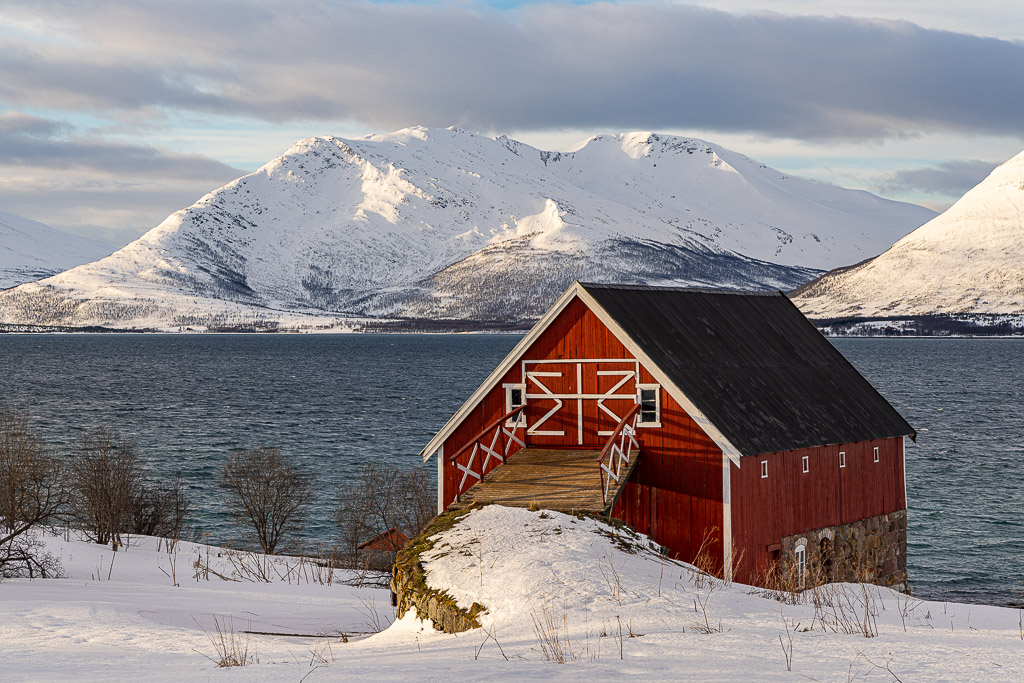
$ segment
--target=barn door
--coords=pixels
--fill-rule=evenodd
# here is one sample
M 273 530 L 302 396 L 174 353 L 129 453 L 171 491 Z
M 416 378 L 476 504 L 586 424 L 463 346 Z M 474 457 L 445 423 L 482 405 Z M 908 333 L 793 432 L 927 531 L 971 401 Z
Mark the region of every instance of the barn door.
M 622 417 L 636 401 L 636 380 L 638 369 L 636 361 L 567 360 L 563 361 L 524 361 L 523 366 L 527 420 L 527 436 L 531 444 L 553 447 L 596 447 L 602 445 Z
M 531 364 L 525 373 L 527 416 L 527 436 L 531 443 L 550 446 L 567 444 L 567 434 L 575 429 L 575 424 L 571 412 L 566 406 L 574 392 L 575 385 L 571 365 L 566 363 Z

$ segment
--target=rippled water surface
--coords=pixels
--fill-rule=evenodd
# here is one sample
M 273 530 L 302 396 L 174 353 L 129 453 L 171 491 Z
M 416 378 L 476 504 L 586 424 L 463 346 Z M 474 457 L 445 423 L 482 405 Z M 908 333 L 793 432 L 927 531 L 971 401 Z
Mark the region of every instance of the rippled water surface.
M 408 467 L 420 466 L 417 452 L 519 339 L 508 335 L 261 336 L 257 335 L 0 335 L 0 395 L 15 407 L 27 409 L 51 445 L 67 450 L 90 427 L 109 424 L 137 442 L 154 474 L 180 473 L 189 483 L 197 509 L 192 522 L 219 542 L 238 535 L 224 512 L 216 480 L 228 453 L 239 447 L 277 445 L 318 476 L 321 493 L 308 534 L 332 538 L 333 491 L 365 460 L 387 459 Z M 952 339 L 838 339 L 837 346 L 920 432 L 917 444 L 908 444 L 909 570 L 918 595 L 1000 603 L 1014 599 L 1024 583 L 1024 373 L 1024 341 Z

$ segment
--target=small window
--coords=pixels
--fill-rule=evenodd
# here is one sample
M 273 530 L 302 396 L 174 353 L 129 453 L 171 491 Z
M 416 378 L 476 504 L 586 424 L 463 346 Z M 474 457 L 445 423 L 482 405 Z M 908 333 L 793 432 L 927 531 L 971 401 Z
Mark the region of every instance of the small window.
M 839 451 L 839 468 L 846 468 L 846 451 Z
M 802 473 L 809 473 L 809 456 L 805 455 L 806 456 L 802 456 L 801 461 L 802 469 Z
M 880 461 L 879 446 L 878 448 L 877 446 L 873 448 L 873 462 L 877 463 Z
M 804 543 L 801 543 L 796 546 L 794 551 L 795 567 L 795 577 L 798 587 L 802 589 L 806 584 L 806 547 Z
M 760 463 L 761 471 L 761 478 L 763 479 L 768 478 L 768 461 L 763 459 Z
M 660 427 L 660 385 L 638 385 L 638 395 L 640 406 L 640 418 L 638 426 Z
M 506 396 L 506 413 L 525 404 L 525 384 L 504 384 Z M 526 424 L 525 410 L 519 414 L 518 419 L 511 419 L 506 421 L 506 426 L 510 427 L 521 426 Z

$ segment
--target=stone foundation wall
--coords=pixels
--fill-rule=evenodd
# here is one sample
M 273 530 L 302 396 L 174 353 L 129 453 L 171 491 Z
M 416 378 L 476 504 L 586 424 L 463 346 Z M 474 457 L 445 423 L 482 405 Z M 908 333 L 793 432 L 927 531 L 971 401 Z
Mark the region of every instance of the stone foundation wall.
M 835 527 L 828 527 L 782 538 L 781 549 L 782 569 L 791 572 L 796 564 L 795 551 L 802 541 L 806 550 L 807 583 L 850 582 L 866 582 L 890 587 L 910 593 L 906 564 L 907 520 L 905 509 Z
M 457 633 L 479 627 L 478 615 L 484 609 L 476 603 L 470 611 L 459 608 L 451 597 L 445 593 L 427 589 L 421 577 L 414 571 L 409 571 L 396 565 L 391 582 L 391 589 L 397 596 L 397 617 L 401 619 L 408 611 L 414 611 L 420 619 L 430 620 L 436 629 L 448 633 Z
M 421 553 L 432 548 L 434 536 L 450 528 L 460 519 L 482 505 L 475 504 L 459 509 L 445 511 L 433 520 L 421 534 L 411 540 L 398 552 L 392 572 L 391 589 L 396 596 L 398 619 L 413 610 L 420 619 L 431 621 L 436 629 L 449 633 L 456 633 L 480 627 L 478 616 L 486 610 L 476 602 L 468 609 L 460 608 L 448 593 L 430 588 L 426 583 L 424 570 L 420 560 Z

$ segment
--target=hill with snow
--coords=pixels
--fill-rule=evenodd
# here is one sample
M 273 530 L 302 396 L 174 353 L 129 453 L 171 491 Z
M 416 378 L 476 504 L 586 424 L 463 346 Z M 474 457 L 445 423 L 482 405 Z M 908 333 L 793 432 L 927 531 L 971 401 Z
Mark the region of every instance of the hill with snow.
M 1022 152 L 999 167 L 946 211 L 900 240 L 878 257 L 852 267 L 831 272 L 798 291 L 795 302 L 811 318 L 882 317 L 894 318 L 932 314 L 1024 314 L 1024 156 Z
M 699 140 L 645 133 L 596 136 L 565 153 L 542 151 L 505 137 L 491 138 L 456 129 L 411 129 L 353 140 L 329 137 L 305 139 L 259 170 L 215 190 L 111 256 L 0 296 L 0 321 L 11 323 L 160 327 L 203 326 L 211 316 L 234 319 L 339 316 L 521 320 L 538 316 L 573 279 L 760 289 L 790 289 L 831 268 L 872 256 L 935 214 L 926 209 L 783 174 L 745 156 Z
M 114 250 L 98 242 L 62 232 L 44 224 L 4 211 L 0 210 L 0 290 L 47 277 L 80 265 L 102 258 Z

